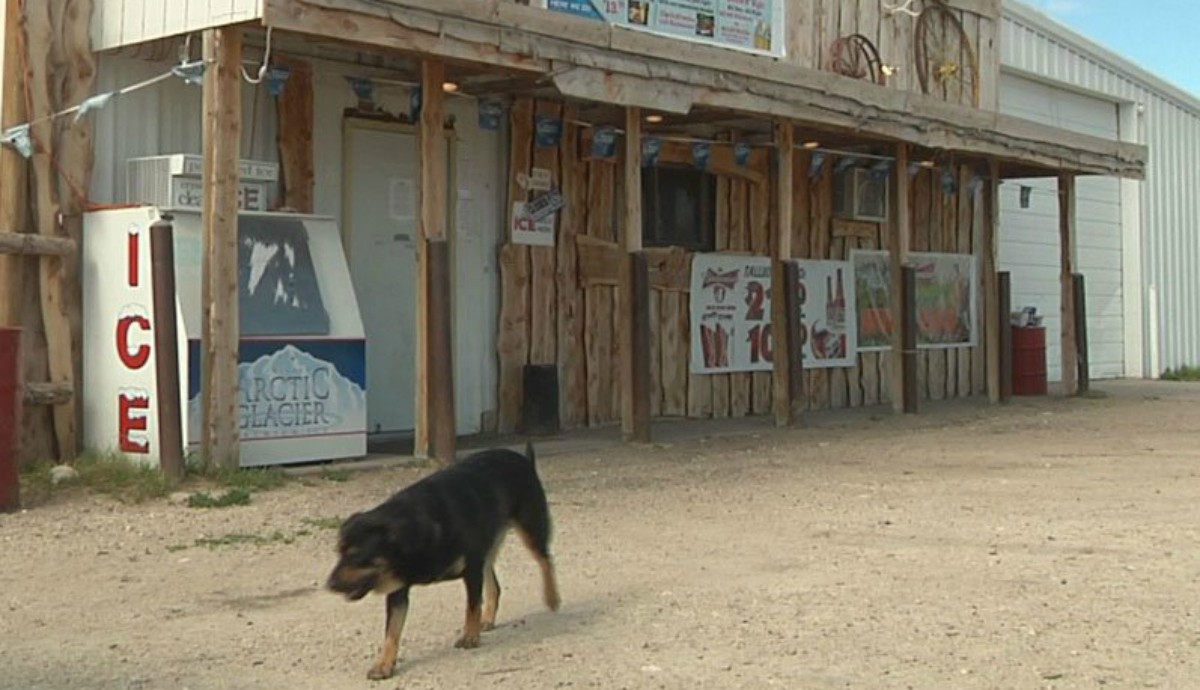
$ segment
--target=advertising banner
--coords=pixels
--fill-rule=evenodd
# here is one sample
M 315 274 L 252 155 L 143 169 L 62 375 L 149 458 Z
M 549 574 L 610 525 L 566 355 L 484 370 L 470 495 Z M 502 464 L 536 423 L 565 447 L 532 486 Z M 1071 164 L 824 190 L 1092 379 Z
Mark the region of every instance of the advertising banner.
M 730 48 L 783 56 L 783 0 L 548 0 L 549 10 L 595 19 L 630 28 L 667 36 L 708 43 Z
M 972 347 L 977 344 L 976 274 L 977 264 L 974 256 L 958 254 L 910 253 L 910 259 L 917 269 L 917 332 L 918 347 L 925 349 Z M 880 351 L 890 349 L 893 324 L 890 305 L 891 292 L 889 254 L 882 251 L 854 250 L 851 254 L 855 278 L 855 297 L 858 315 L 858 348 L 862 351 Z
M 691 322 L 691 373 L 700 374 L 770 371 L 773 365 L 772 290 L 771 262 L 770 258 L 724 254 L 697 254 L 692 261 L 690 302 Z M 801 276 L 800 297 L 804 355 L 804 367 L 809 368 L 847 367 L 854 365 L 857 321 L 852 300 L 853 268 L 848 261 L 798 261 Z

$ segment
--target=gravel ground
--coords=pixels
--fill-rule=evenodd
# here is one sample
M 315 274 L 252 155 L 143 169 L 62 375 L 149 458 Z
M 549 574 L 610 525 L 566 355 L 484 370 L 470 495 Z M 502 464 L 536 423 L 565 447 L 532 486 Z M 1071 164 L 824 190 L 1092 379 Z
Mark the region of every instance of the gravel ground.
M 372 505 L 427 470 L 397 465 L 352 474 L 346 482 L 311 475 L 255 497 L 250 506 L 200 511 L 162 500 L 131 506 L 80 493 L 0 520 L 0 688 L 208 689 L 213 688 L 813 688 L 1195 688 L 1200 681 L 1200 386 L 1112 383 L 1102 399 L 1020 401 L 999 409 L 968 403 L 941 406 L 915 418 L 894 418 L 885 411 L 817 416 L 806 429 L 777 431 L 757 422 L 663 425 L 655 447 L 621 447 L 594 435 L 544 444 L 538 457 L 556 525 L 554 546 L 564 604 L 557 614 L 542 608 L 536 565 L 512 538 L 497 565 L 504 591 L 497 628 L 472 652 L 452 649 L 462 617 L 463 587 L 453 582 L 415 591 L 395 678 L 377 683 L 364 677 L 382 637 L 383 604 L 377 596 L 352 605 L 320 588 L 334 560 L 332 519 Z

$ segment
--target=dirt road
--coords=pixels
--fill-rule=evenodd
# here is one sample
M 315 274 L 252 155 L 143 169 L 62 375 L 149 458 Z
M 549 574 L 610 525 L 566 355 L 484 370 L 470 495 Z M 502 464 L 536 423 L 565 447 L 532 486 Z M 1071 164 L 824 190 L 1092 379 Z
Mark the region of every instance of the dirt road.
M 125 507 L 105 498 L 74 497 L 0 520 L 0 688 L 28 689 L 405 688 L 1195 688 L 1200 676 L 1200 386 L 1109 383 L 1107 399 L 1023 401 L 1002 409 L 960 404 L 904 420 L 882 412 L 817 418 L 809 429 L 778 432 L 760 422 L 707 426 L 677 424 L 662 428 L 663 446 L 630 449 L 586 440 L 542 445 L 539 462 L 556 520 L 555 550 L 565 606 L 556 614 L 542 609 L 536 565 L 511 538 L 497 566 L 504 589 L 498 628 L 473 652 L 451 648 L 463 615 L 463 587 L 447 584 L 415 591 L 396 678 L 376 684 L 364 678 L 382 636 L 383 604 L 375 597 L 352 605 L 319 588 L 333 562 L 333 519 L 377 502 L 425 470 L 398 467 L 355 474 L 344 483 L 314 476 L 256 496 L 250 506 L 201 511 L 160 501 Z M 738 431 L 719 440 L 700 433 Z

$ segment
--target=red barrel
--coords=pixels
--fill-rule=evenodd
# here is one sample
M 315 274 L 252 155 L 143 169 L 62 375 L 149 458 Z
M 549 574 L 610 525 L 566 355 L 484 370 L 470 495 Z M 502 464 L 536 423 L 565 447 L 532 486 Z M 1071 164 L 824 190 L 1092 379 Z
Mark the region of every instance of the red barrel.
M 1012 329 L 1012 391 L 1014 395 L 1030 396 L 1047 394 L 1046 342 L 1044 327 L 1014 327 Z
M 19 508 L 19 462 L 21 431 L 22 392 L 21 377 L 21 328 L 0 327 L 0 511 L 13 511 Z

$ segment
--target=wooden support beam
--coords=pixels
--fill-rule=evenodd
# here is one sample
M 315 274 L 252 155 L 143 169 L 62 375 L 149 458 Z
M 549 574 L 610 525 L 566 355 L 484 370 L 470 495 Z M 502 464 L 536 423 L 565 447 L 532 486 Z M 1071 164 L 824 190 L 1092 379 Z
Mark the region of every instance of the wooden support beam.
M 57 108 L 50 85 L 59 75 L 51 75 L 52 61 L 48 59 L 54 44 L 55 25 L 52 20 L 49 3 L 25 3 L 26 72 L 27 100 L 32 121 L 30 135 L 33 143 L 32 178 L 32 199 L 36 209 L 35 220 L 38 234 L 48 238 L 57 238 L 61 231 L 54 124 L 49 117 Z M 74 364 L 70 323 L 67 313 L 69 299 L 65 287 L 66 268 L 61 256 L 49 256 L 40 261 L 38 269 L 42 324 L 44 328 L 50 383 L 74 384 Z M 59 459 L 64 462 L 73 460 L 77 451 L 76 415 L 74 406 L 66 403 L 53 406 L 52 418 Z
M 238 211 L 237 204 L 239 147 L 242 130 L 242 84 L 241 79 L 243 35 L 237 26 L 205 30 L 203 34 L 204 55 L 207 62 L 203 91 L 205 165 L 203 175 L 203 234 L 204 246 L 202 274 L 205 291 L 203 329 L 203 387 L 204 420 L 202 447 L 206 460 L 224 468 L 240 468 L 240 421 L 238 395 L 239 375 L 238 361 L 240 332 L 238 290 Z
M 454 461 L 456 439 L 454 405 L 451 280 L 451 257 L 447 229 L 447 167 L 444 125 L 444 97 L 445 65 L 438 60 L 424 60 L 421 65 L 421 101 L 419 123 L 420 161 L 420 193 L 419 200 L 421 227 L 419 259 L 418 334 L 418 379 L 415 447 L 417 457 L 432 458 L 444 464 Z
M 995 296 L 998 306 L 998 312 L 1002 316 L 999 321 L 999 367 L 998 402 L 1007 402 L 1011 399 L 1013 390 L 1013 334 L 1011 320 L 1009 316 L 1011 312 L 1011 274 L 1007 271 L 998 273 L 997 278 L 998 290 Z
M 624 256 L 622 263 L 619 315 L 621 345 L 620 350 L 621 363 L 620 382 L 622 393 L 622 430 L 625 441 L 649 442 L 650 438 L 649 286 L 648 275 L 643 279 L 636 273 L 646 269 L 645 257 Z M 619 243 L 624 255 L 642 254 L 642 196 L 641 109 L 632 106 L 625 111 L 624 162 L 625 199 Z
M 0 254 L 5 254 L 21 256 L 70 256 L 74 254 L 77 248 L 77 243 L 69 238 L 26 233 L 0 232 Z
M 54 406 L 67 404 L 73 400 L 74 396 L 73 388 L 70 384 L 62 383 L 25 383 L 23 393 L 23 401 L 26 406 Z
M 800 341 L 789 336 L 793 334 L 792 321 L 799 321 L 799 314 L 790 309 L 792 302 L 787 297 L 789 286 L 787 266 L 793 255 L 793 240 L 795 156 L 794 152 L 795 134 L 791 121 L 781 120 L 775 123 L 775 156 L 776 180 L 774 199 L 776 206 L 774 236 L 772 247 L 773 266 L 772 327 L 774 357 L 773 362 L 773 408 L 777 426 L 788 426 L 798 421 L 803 407 L 801 400 L 793 397 L 793 383 L 802 379 L 801 368 L 793 364 L 802 361 L 799 355 Z
M 22 36 L 20 25 L 20 0 L 3 0 L 3 32 L 0 36 L 0 127 L 4 130 L 27 121 L 26 104 L 22 87 L 24 76 L 21 66 Z M 0 228 L 13 229 L 26 224 L 27 203 L 27 187 L 26 162 L 16 150 L 9 146 L 0 146 Z M 21 325 L 24 263 L 19 258 L 0 251 L 0 327 Z
M 920 402 L 920 394 L 916 382 L 918 378 L 917 321 L 916 278 L 916 267 L 906 264 L 901 267 L 901 295 L 899 316 L 895 320 L 895 327 L 901 332 L 902 356 L 900 367 L 894 367 L 902 369 L 904 382 L 901 411 L 906 414 L 917 414 Z
M 904 347 L 903 332 L 901 317 L 903 313 L 903 280 L 902 267 L 908 262 L 910 247 L 910 226 L 911 222 L 908 167 L 909 151 L 907 144 L 896 144 L 896 159 L 892 168 L 888 236 L 888 247 L 890 261 L 892 332 L 891 398 L 894 412 L 905 412 L 905 402 L 909 389 L 917 386 L 916 378 L 903 366 Z
M 276 56 L 272 58 L 276 64 L 288 67 L 291 73 L 277 101 L 278 143 L 283 192 L 282 205 L 302 213 L 312 213 L 314 209 L 315 170 L 313 144 L 314 120 L 314 78 L 311 63 L 285 56 Z
M 983 189 L 983 224 L 981 245 L 978 249 L 980 266 L 983 275 L 984 315 L 984 349 L 987 393 L 990 402 L 997 403 L 1002 400 L 1001 351 L 1001 331 L 1002 319 L 1007 320 L 1010 315 L 1001 313 L 998 296 L 999 292 L 997 270 L 999 220 L 999 165 L 997 159 L 990 159 L 987 176 Z
M 1060 259 L 1062 381 L 1064 395 L 1071 396 L 1078 394 L 1078 356 L 1076 336 L 1076 321 L 1073 274 L 1076 261 L 1076 175 L 1064 173 L 1059 175 L 1058 182 L 1061 261 Z
M 1084 275 L 1076 272 L 1073 276 L 1074 303 L 1075 309 L 1076 329 L 1078 381 L 1078 392 L 1082 394 L 1090 391 L 1090 372 L 1087 317 L 1085 279 Z
M 176 480 L 184 478 L 185 469 L 179 367 L 179 344 L 177 327 L 176 284 L 172 225 L 169 221 L 161 219 L 150 225 L 151 259 L 151 280 L 153 287 L 153 321 L 156 385 L 156 401 L 158 417 L 158 445 L 161 471 L 167 476 Z

